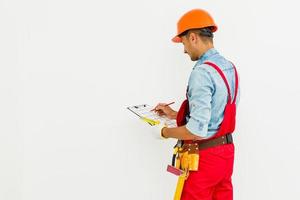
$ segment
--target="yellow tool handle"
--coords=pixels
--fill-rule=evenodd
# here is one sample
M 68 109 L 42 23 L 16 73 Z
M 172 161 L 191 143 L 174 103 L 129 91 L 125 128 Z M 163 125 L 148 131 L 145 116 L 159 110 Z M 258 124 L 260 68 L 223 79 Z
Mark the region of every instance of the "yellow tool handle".
M 181 198 L 181 196 L 182 192 L 186 177 L 186 173 L 184 173 L 178 177 L 178 180 L 175 193 L 174 198 L 174 200 L 180 200 Z

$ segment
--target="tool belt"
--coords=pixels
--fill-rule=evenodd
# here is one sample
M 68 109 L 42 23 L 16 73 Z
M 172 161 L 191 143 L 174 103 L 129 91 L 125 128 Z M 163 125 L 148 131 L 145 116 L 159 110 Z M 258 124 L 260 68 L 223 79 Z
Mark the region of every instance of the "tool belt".
M 184 144 L 188 144 L 189 145 L 194 143 L 198 144 L 198 149 L 201 150 L 202 150 L 213 147 L 226 144 L 230 144 L 234 142 L 233 141 L 232 134 L 227 134 L 223 136 L 222 136 L 212 139 L 207 140 L 191 141 L 184 141 Z
M 198 170 L 199 158 L 199 151 L 209 148 L 210 148 L 222 145 L 229 144 L 233 143 L 233 139 L 231 134 L 227 134 L 213 139 L 205 140 L 194 141 L 190 140 L 180 141 L 175 145 L 174 150 L 172 161 L 172 165 L 178 169 L 180 169 L 184 171 L 196 171 Z

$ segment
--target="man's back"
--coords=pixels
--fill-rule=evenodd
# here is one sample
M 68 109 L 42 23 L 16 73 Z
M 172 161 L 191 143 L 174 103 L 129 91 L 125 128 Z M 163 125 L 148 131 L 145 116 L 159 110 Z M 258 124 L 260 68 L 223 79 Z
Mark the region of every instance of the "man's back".
M 210 137 L 214 135 L 218 129 L 223 119 L 223 115 L 225 106 L 227 102 L 228 94 L 226 86 L 223 80 L 218 72 L 212 67 L 203 63 L 208 61 L 213 63 L 217 65 L 223 72 L 229 84 L 232 98 L 234 94 L 235 88 L 235 80 L 234 69 L 232 63 L 227 60 L 222 56 L 213 48 L 205 53 L 198 61 L 194 67 L 189 79 L 188 98 L 189 96 L 191 118 L 188 119 L 187 127 L 193 132 L 198 134 L 203 137 Z

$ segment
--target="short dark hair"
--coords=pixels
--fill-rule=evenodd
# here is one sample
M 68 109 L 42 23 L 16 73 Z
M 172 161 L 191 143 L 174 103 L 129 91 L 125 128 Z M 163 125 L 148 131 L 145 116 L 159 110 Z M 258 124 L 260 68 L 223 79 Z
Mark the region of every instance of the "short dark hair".
M 194 29 L 190 29 L 185 31 L 178 36 L 180 37 L 184 36 L 188 34 L 190 33 L 188 32 L 195 32 L 200 36 L 210 38 L 212 39 L 214 36 L 212 31 L 213 27 L 204 27 L 206 28 Z

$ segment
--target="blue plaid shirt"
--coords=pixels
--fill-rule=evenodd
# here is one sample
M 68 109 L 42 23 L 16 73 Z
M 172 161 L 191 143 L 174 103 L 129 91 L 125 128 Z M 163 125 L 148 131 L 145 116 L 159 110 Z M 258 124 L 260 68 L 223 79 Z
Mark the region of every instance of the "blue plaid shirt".
M 187 118 L 187 122 L 186 126 L 188 130 L 192 133 L 201 137 L 208 138 L 213 136 L 217 131 L 220 125 L 223 120 L 225 106 L 227 103 L 228 92 L 225 83 L 217 71 L 212 67 L 208 65 L 203 63 L 207 61 L 214 63 L 222 70 L 229 84 L 232 98 L 234 97 L 235 85 L 235 76 L 233 67 L 231 63 L 218 53 L 216 49 L 212 48 L 205 53 L 201 57 L 197 62 L 192 71 L 189 78 L 187 94 L 189 102 L 190 114 Z M 239 98 L 239 92 L 238 90 L 237 102 L 238 104 Z

